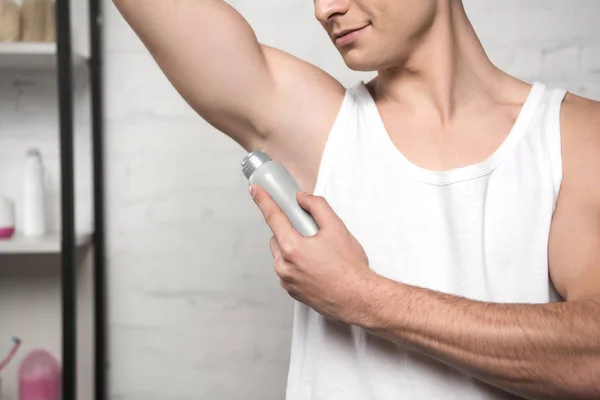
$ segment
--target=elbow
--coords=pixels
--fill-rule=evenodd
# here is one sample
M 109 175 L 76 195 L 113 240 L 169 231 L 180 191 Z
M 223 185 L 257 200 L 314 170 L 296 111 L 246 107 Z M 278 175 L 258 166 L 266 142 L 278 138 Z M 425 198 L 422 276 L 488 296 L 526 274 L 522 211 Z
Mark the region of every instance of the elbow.
M 122 12 L 124 7 L 132 7 L 131 3 L 133 2 L 130 0 L 112 0 L 113 3 L 120 12 Z
M 125 20 L 125 21 L 129 22 L 131 15 L 138 9 L 141 2 L 138 2 L 130 0 L 112 0 L 113 3 L 118 11 Z
M 113 3 L 119 12 L 122 12 L 122 8 L 121 8 L 125 0 L 112 0 Z

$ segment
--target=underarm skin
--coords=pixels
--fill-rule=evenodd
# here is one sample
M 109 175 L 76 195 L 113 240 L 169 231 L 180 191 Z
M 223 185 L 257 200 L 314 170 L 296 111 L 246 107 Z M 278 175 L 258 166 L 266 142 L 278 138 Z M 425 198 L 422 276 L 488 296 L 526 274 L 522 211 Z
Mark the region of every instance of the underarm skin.
M 387 280 L 382 280 L 365 292 L 364 309 L 353 323 L 364 328 L 373 334 L 421 352 L 464 371 L 490 384 L 517 395 L 532 399 L 600 399 L 600 301 L 576 301 L 536 305 L 483 303 L 410 286 Z

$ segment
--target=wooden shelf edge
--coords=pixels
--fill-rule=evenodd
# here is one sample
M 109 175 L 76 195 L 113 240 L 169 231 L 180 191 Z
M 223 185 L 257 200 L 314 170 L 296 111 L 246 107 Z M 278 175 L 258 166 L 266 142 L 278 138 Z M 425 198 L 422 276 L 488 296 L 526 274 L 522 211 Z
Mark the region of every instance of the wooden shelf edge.
M 61 241 L 62 241 L 60 233 L 53 233 L 43 237 L 37 238 L 27 238 L 17 235 L 10 239 L 0 240 L 0 255 L 7 254 L 59 254 L 61 251 Z M 78 233 L 76 236 L 77 247 L 82 247 L 91 242 L 92 233 Z
M 0 42 L 0 70 L 42 70 L 55 69 L 57 64 L 57 45 L 53 42 Z M 73 56 L 74 66 L 85 65 L 86 58 L 81 55 L 74 52 Z

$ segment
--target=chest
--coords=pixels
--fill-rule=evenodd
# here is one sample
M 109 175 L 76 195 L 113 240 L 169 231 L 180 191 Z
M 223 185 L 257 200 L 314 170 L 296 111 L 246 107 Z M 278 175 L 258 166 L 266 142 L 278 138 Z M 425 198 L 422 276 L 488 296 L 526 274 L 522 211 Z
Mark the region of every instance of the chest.
M 365 249 L 372 269 L 387 278 L 417 286 L 486 301 L 545 301 L 548 293 L 548 241 L 554 203 L 552 179 L 545 168 L 528 167 L 514 159 L 484 176 L 447 185 L 431 185 L 415 180 L 382 159 L 365 161 L 356 156 L 354 166 L 333 172 L 324 194 L 334 210 Z
M 421 115 L 383 104 L 376 107 L 391 145 L 413 163 L 425 169 L 437 171 L 445 171 L 479 163 L 489 158 L 503 143 L 509 136 L 518 116 L 519 108 L 507 106 L 484 107 L 477 109 L 464 111 L 454 118 L 451 123 L 445 123 L 437 118 L 433 118 L 429 115 Z

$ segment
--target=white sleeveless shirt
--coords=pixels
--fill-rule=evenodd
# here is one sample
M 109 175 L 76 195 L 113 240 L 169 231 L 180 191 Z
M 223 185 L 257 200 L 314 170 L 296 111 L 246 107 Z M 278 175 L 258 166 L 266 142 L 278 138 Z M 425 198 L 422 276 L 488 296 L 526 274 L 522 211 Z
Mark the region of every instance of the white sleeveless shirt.
M 399 152 L 388 135 L 373 99 L 363 83 L 348 88 L 324 151 L 314 193 L 325 198 L 365 249 L 373 271 L 382 276 L 407 284 L 487 302 L 516 303 L 545 303 L 557 300 L 548 272 L 548 242 L 550 225 L 562 179 L 560 124 L 560 110 L 566 91 L 548 88 L 539 82 L 535 83 L 509 135 L 497 150 L 483 162 L 447 171 L 431 171 L 413 164 Z M 330 321 L 301 303 L 296 303 L 287 395 L 287 400 L 472 400 L 516 398 L 440 363 L 369 334 L 357 327 Z

